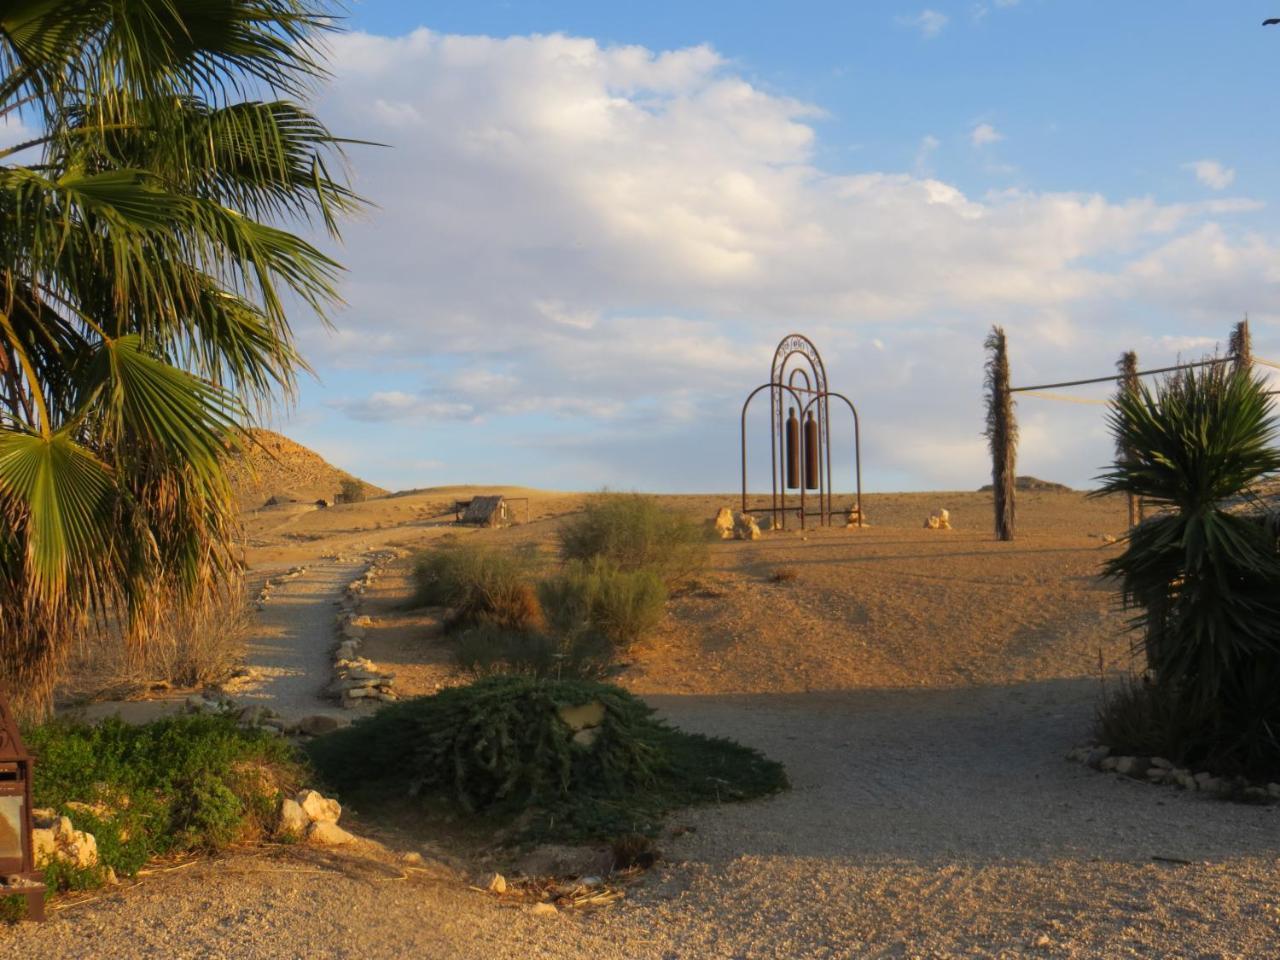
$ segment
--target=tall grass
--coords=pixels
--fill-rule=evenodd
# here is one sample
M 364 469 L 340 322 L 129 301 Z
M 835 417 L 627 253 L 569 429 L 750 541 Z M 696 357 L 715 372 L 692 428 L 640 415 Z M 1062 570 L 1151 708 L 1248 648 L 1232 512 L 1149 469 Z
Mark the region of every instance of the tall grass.
M 503 550 L 485 544 L 465 543 L 431 550 L 420 555 L 415 563 L 414 574 L 416 585 L 415 601 L 418 605 L 448 607 L 451 612 L 445 628 L 451 632 L 486 625 L 517 631 L 538 630 L 545 620 L 532 582 L 538 568 L 532 552 L 517 550 Z
M 662 506 L 655 498 L 636 494 L 605 493 L 591 497 L 581 512 L 561 523 L 557 533 L 562 557 L 570 561 L 606 560 L 624 572 L 647 570 L 654 572 L 668 585 L 673 585 L 696 574 L 705 567 L 708 555 L 709 533 L 705 526 L 685 515 Z

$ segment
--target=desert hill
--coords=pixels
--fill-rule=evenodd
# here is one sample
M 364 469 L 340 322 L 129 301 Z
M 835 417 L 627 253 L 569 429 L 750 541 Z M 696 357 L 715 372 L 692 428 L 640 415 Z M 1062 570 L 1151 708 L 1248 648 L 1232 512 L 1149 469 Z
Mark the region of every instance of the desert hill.
M 322 498 L 332 502 L 340 490 L 343 481 L 353 479 L 363 483 L 366 496 L 385 495 L 385 490 L 363 481 L 329 463 L 320 455 L 280 434 L 266 429 L 251 429 L 252 443 L 240 454 L 231 458 L 228 468 L 235 497 L 241 508 L 261 507 L 268 499 L 311 501 Z

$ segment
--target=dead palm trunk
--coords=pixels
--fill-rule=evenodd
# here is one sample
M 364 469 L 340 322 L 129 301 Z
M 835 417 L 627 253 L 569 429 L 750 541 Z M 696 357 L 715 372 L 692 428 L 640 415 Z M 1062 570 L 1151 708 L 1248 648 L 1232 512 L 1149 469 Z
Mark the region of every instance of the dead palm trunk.
M 1138 390 L 1137 357 L 1135 352 L 1128 351 L 1122 354 L 1116 366 L 1120 373 L 1118 390 L 1122 395 L 1135 396 Z M 1128 512 L 1128 525 L 1130 530 L 1142 520 L 1142 504 L 1140 498 L 1130 492 L 1127 496 Z M 1135 459 L 1135 451 L 1127 445 L 1123 437 L 1118 436 L 1116 452 L 1118 461 L 1125 464 L 1132 464 Z
M 1249 371 L 1252 365 L 1252 359 L 1251 336 L 1247 317 L 1235 325 L 1230 336 L 1228 353 L 1234 358 L 1234 366 L 1237 371 Z
M 1009 366 L 1005 333 L 1001 327 L 994 325 L 985 342 L 988 355 L 985 371 L 985 387 L 987 403 L 987 424 L 985 433 L 992 455 L 992 475 L 994 506 L 995 535 L 999 540 L 1008 541 L 1015 539 L 1015 483 L 1017 428 L 1011 391 Z

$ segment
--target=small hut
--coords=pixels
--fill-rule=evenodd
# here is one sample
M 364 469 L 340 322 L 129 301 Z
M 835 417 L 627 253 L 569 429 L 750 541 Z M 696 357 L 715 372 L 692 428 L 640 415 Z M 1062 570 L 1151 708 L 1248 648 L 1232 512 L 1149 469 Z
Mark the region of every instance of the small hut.
M 466 504 L 459 521 L 459 523 L 487 527 L 497 527 L 506 525 L 512 522 L 511 511 L 505 499 L 500 495 L 476 496 Z

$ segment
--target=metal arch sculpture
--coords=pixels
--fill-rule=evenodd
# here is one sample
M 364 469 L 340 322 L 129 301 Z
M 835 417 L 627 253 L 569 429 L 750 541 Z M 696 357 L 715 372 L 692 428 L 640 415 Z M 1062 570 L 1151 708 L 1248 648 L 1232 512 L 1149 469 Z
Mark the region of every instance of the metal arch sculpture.
M 791 334 L 781 340 L 775 352 L 769 381 L 750 391 L 741 411 L 742 509 L 744 513 L 771 513 L 773 527 L 787 528 L 787 489 L 798 489 L 801 529 L 805 528 L 808 516 L 817 516 L 821 525 L 830 525 L 833 511 L 830 405 L 832 399 L 843 401 L 852 412 L 854 429 L 854 464 L 857 525 L 862 526 L 860 450 L 860 422 L 857 408 L 845 395 L 830 390 L 823 359 L 811 340 L 801 334 Z M 770 508 L 752 511 L 748 506 L 746 419 L 751 401 L 766 388 L 770 394 L 771 469 L 772 496 Z M 817 490 L 818 510 L 814 513 L 808 510 L 807 494 L 808 490 Z M 796 403 L 784 420 L 784 406 L 787 393 Z M 802 469 L 799 462 L 800 455 L 804 460 Z

